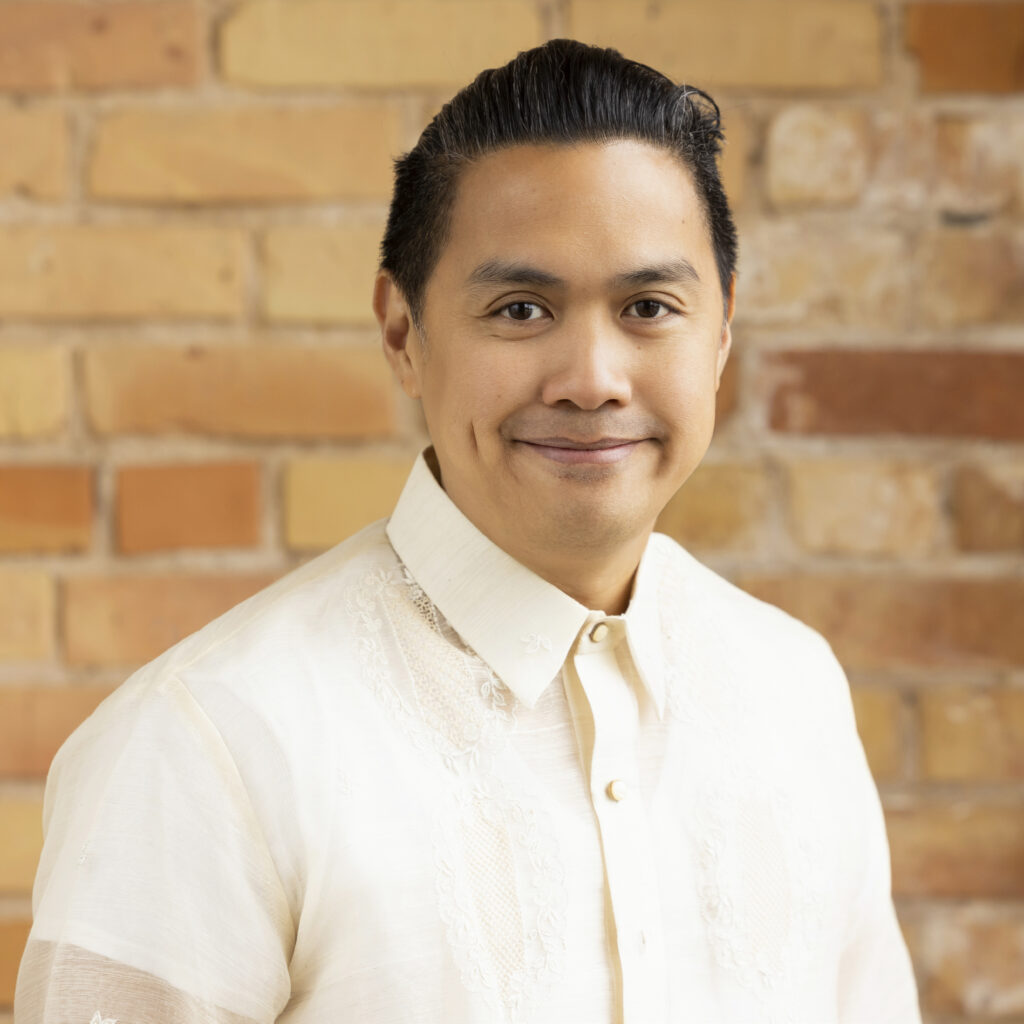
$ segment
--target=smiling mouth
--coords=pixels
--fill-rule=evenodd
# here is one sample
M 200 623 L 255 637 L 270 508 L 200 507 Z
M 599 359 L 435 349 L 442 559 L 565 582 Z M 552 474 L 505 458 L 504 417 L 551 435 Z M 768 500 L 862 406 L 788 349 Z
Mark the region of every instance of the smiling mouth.
M 620 461 L 628 457 L 645 439 L 615 438 L 604 438 L 588 441 L 559 437 L 526 440 L 521 438 L 518 442 L 541 456 L 556 462 L 576 464 L 608 464 Z

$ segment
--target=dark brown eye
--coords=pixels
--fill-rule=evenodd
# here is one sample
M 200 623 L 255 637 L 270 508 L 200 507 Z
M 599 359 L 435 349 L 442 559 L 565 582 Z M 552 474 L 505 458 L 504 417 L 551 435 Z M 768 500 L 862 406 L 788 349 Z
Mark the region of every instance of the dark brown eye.
M 633 304 L 637 316 L 643 318 L 657 318 L 665 307 L 662 303 L 654 300 L 640 300 Z
M 503 307 L 503 310 L 510 319 L 522 321 L 533 319 L 539 312 L 539 308 L 535 303 L 527 302 L 515 302 Z

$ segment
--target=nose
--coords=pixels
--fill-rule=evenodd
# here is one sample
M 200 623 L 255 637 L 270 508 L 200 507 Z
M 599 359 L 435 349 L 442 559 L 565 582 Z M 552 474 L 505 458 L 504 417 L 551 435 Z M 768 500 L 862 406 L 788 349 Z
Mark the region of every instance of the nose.
M 565 325 L 564 329 L 551 336 L 549 352 L 545 353 L 547 364 L 542 390 L 542 399 L 547 406 L 567 402 L 583 410 L 595 410 L 610 402 L 625 406 L 631 401 L 632 389 L 630 367 L 631 347 L 625 339 L 618 337 L 612 325 L 595 322 L 583 324 Z

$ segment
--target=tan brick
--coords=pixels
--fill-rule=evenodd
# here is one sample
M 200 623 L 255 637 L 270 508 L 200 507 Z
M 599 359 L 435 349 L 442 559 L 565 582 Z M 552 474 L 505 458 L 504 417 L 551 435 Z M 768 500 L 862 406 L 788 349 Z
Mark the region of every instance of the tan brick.
M 42 571 L 26 569 L 0 568 L 0 661 L 33 661 L 48 659 L 54 651 L 55 609 L 54 585 L 48 574 Z
M 570 0 L 567 34 L 587 42 L 616 47 L 630 57 L 656 67 L 677 80 L 713 87 L 749 86 L 773 89 L 837 89 L 875 86 L 882 78 L 882 34 L 876 5 L 854 0 L 838 4 L 822 0 L 694 0 L 684 3 L 650 3 L 645 0 Z
M 898 692 L 876 688 L 855 687 L 851 690 L 858 730 L 874 778 L 879 781 L 889 781 L 899 779 L 903 773 L 903 759 L 902 698 Z
M 867 116 L 863 111 L 845 108 L 836 109 L 818 105 L 801 105 L 786 108 L 770 124 L 767 141 L 767 191 L 770 201 L 777 206 L 850 204 L 860 197 L 867 178 L 869 144 Z
M 1024 895 L 1024 808 L 1011 805 L 979 805 L 965 803 L 957 805 L 891 809 L 886 815 L 892 858 L 893 891 L 895 896 L 927 896 L 935 898 L 982 897 L 1019 898 Z
M 961 549 L 975 551 L 1024 550 L 1024 460 L 1008 461 L 959 467 L 954 477 L 952 503 L 957 544 Z
M 109 686 L 87 685 L 78 686 L 7 685 L 0 687 L 0 775 L 16 778 L 45 778 L 53 757 L 63 742 L 112 690 Z
M 0 799 L 0 833 L 5 839 L 0 845 L 0 894 L 30 894 L 42 845 L 42 807 L 39 801 L 7 797 Z
M 383 224 L 331 226 L 310 225 L 281 227 L 269 230 L 265 240 L 266 276 L 264 312 L 269 319 L 278 321 L 323 323 L 342 322 L 361 324 L 374 322 L 371 301 L 374 279 L 378 265 L 378 253 L 383 230 Z
M 173 434 L 181 433 L 262 437 L 302 437 L 363 438 L 389 436 L 394 430 L 394 401 L 390 375 L 382 355 L 368 348 L 256 344 L 218 347 L 153 347 L 114 345 L 98 347 L 86 354 L 85 389 L 91 426 L 99 433 Z
M 117 475 L 116 530 L 118 551 L 130 554 L 160 550 L 195 548 L 251 547 L 260 542 L 262 509 L 260 465 L 256 463 L 208 463 L 123 467 Z
M 37 552 L 80 551 L 89 547 L 92 539 L 93 509 L 92 471 L 87 467 L 69 466 L 12 465 L 0 467 L 0 552 Z
M 723 111 L 723 127 L 725 135 L 725 142 L 720 163 L 721 180 L 732 209 L 742 206 L 746 193 L 746 181 L 750 156 L 753 146 L 752 129 L 748 118 L 739 110 L 726 107 Z
M 0 439 L 22 440 L 54 436 L 61 431 L 67 423 L 70 392 L 70 372 L 68 354 L 60 348 L 19 345 L 0 348 Z
M 722 426 L 737 409 L 739 402 L 739 378 L 741 357 L 733 351 L 727 362 L 721 378 L 720 384 L 716 397 L 716 428 Z
M 921 770 L 924 778 L 944 781 L 998 781 L 1024 778 L 1024 690 L 1004 688 L 943 688 L 922 692 L 920 699 L 921 723 Z
M 793 462 L 787 466 L 791 524 L 795 537 L 807 550 L 824 553 L 857 554 L 924 555 L 934 548 L 940 535 L 942 502 L 937 474 L 928 467 L 907 463 L 866 460 L 813 459 Z
M 871 148 L 869 161 L 870 169 L 864 195 L 864 204 L 873 210 L 896 213 L 903 217 L 910 211 L 920 211 L 929 208 L 933 201 L 935 189 L 935 130 L 934 117 L 931 110 L 910 106 L 895 108 L 881 108 L 873 113 L 870 129 Z
M 676 494 L 658 518 L 656 529 L 671 536 L 685 546 L 700 549 L 750 550 L 763 540 L 763 524 L 771 499 L 769 480 L 763 467 L 756 465 L 724 464 L 709 463 L 700 467 Z
M 863 229 L 851 227 L 840 233 L 811 229 L 798 223 L 761 224 L 740 230 L 743 241 L 743 267 L 737 283 L 737 320 L 747 323 L 809 327 L 843 325 L 891 329 L 904 320 L 910 292 L 905 241 L 897 231 L 886 229 Z
M 837 349 L 828 351 L 794 351 L 777 353 L 766 361 L 766 385 L 770 391 L 769 423 L 773 430 L 802 434 L 844 435 L 894 435 L 985 438 L 995 440 L 1024 439 L 1024 354 L 1011 351 L 861 351 Z
M 12 108 L 0 108 L 0 139 L 4 140 L 0 152 L 0 196 L 18 194 L 34 199 L 57 199 L 65 197 L 69 170 L 68 130 L 64 113 L 53 109 L 24 109 Z
M 1016 236 L 1002 231 L 953 229 L 934 232 L 923 237 L 918 248 L 922 255 L 922 282 L 916 292 L 919 321 L 938 327 L 953 327 L 977 323 L 1024 323 L 1024 234 Z
M 1020 628 L 1019 608 L 1024 607 L 1024 578 L 916 578 L 888 575 L 761 575 L 741 574 L 738 583 L 759 598 L 778 605 L 823 633 L 832 643 L 841 661 L 850 668 L 863 669 L 931 666 L 948 667 L 1024 666 L 1024 632 Z
M 30 919 L 0 919 L 0 1005 L 12 1006 L 18 969 L 31 926 Z M 5 1018 L 0 1014 L 0 1023 Z
M 199 575 L 102 577 L 73 577 L 65 583 L 64 625 L 66 660 L 74 666 L 128 666 L 148 661 L 271 582 L 272 576 L 250 574 L 233 576 Z
M 914 3 L 909 5 L 904 16 L 906 46 L 918 59 L 921 91 L 927 93 L 953 91 L 1007 93 L 1024 89 L 1024 2 L 984 2 L 969 0 L 957 3 Z
M 221 64 L 224 77 L 234 82 L 270 86 L 351 86 L 393 89 L 432 85 L 462 86 L 484 68 L 500 65 L 543 40 L 539 6 L 527 0 L 490 0 L 468 3 L 463 0 L 325 0 L 250 0 L 228 18 L 221 30 Z
M 255 108 L 127 111 L 108 116 L 100 124 L 89 174 L 89 190 L 98 198 L 153 202 L 259 202 L 293 200 L 389 198 L 391 186 L 393 156 L 401 149 L 398 107 L 376 103 L 344 106 L 296 108 Z
M 919 934 L 910 951 L 918 971 L 922 1008 L 930 1014 L 968 1014 L 972 1020 L 985 1020 L 1017 1018 L 1024 1014 L 1024 988 L 1021 984 L 1021 959 L 1024 954 L 1024 914 L 1010 906 L 995 908 L 982 905 L 969 905 L 960 907 L 931 907 L 916 929 Z
M 340 459 L 303 459 L 294 461 L 287 467 L 284 490 L 286 544 L 293 549 L 322 549 L 339 542 L 376 520 L 391 514 L 413 462 L 408 458 L 384 458 L 352 457 Z
M 937 179 L 935 187 L 935 205 L 943 211 L 965 217 L 984 217 L 1008 210 L 1024 208 L 1024 114 L 1008 110 L 1000 115 L 985 117 L 949 116 L 940 119 L 937 128 Z
M 141 88 L 194 84 L 199 78 L 201 44 L 197 5 L 186 0 L 148 0 L 144 2 L 66 2 L 46 0 L 16 0 L 0 4 L 0 90 L 23 92 L 47 92 L 86 89 Z
M 241 314 L 243 299 L 243 234 L 237 230 L 206 226 L 64 225 L 0 227 L 0 316 L 47 320 L 205 317 L 230 318 Z

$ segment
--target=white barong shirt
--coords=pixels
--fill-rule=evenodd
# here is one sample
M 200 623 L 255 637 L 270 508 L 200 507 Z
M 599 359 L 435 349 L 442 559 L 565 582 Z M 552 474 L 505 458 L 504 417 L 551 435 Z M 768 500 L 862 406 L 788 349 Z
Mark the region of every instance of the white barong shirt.
M 44 806 L 45 843 L 34 891 L 34 924 L 17 983 L 16 1024 L 421 1024 L 685 1024 L 916 1024 L 919 1019 L 913 973 L 894 913 L 884 818 L 858 737 L 844 673 L 820 635 L 713 574 L 666 536 L 651 536 L 624 616 L 589 610 L 520 565 L 480 533 L 449 500 L 421 455 L 389 523 L 375 524 L 243 603 L 133 675 L 73 734 L 53 761 Z

